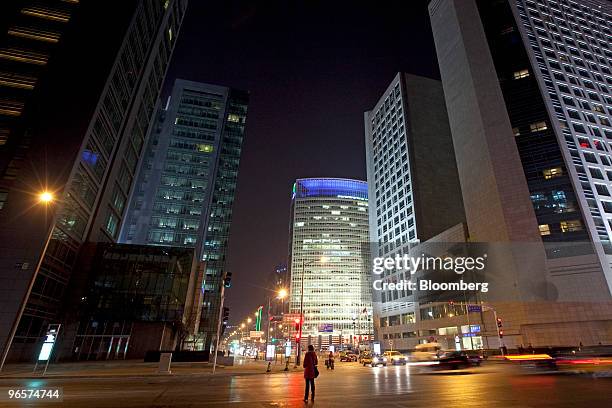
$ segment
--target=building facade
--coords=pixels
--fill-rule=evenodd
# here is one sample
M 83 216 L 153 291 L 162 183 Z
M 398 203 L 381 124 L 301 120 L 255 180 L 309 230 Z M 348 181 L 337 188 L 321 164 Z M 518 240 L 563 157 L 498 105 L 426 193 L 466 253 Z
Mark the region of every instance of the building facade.
M 128 208 L 128 215 L 121 231 L 120 242 L 153 245 L 168 245 L 195 249 L 198 258 L 206 262 L 205 282 L 203 288 L 206 294 L 203 307 L 201 327 L 201 347 L 208 349 L 216 330 L 219 311 L 219 292 L 221 279 L 225 269 L 230 226 L 241 152 L 245 131 L 248 100 L 248 93 L 224 87 L 177 79 L 165 108 L 159 111 L 155 125 L 151 129 L 145 157 L 140 166 L 137 183 Z
M 372 329 L 370 319 L 372 307 L 368 255 L 368 191 L 366 182 L 356 180 L 328 178 L 297 179 L 293 189 L 291 209 L 290 238 L 290 271 L 291 281 L 289 305 L 290 314 L 299 316 L 303 310 L 302 342 L 318 343 L 320 335 L 326 344 L 331 337 L 333 343 L 348 342 L 356 336 L 370 335 Z
M 411 248 L 464 221 L 463 207 L 452 142 L 441 83 L 435 80 L 399 72 L 371 111 L 364 113 L 365 138 L 370 210 L 369 219 L 373 256 L 391 257 L 409 252 Z M 401 316 L 415 316 L 417 306 L 410 291 L 374 292 L 374 322 L 378 328 L 380 323 Z M 391 281 L 410 279 L 404 271 L 384 278 Z
M 63 337 L 58 346 L 58 359 L 63 360 L 100 360 L 142 358 L 150 351 L 188 349 L 191 345 L 187 343 L 188 339 L 197 332 L 202 295 L 200 288 L 203 276 L 203 265 L 197 261 L 194 250 L 185 248 L 103 243 L 90 243 L 82 250 L 78 266 L 81 270 L 79 283 L 73 282 L 69 302 L 71 309 L 64 320 Z
M 551 302 L 514 304 L 503 312 L 509 327 L 506 331 L 508 344 L 560 345 L 609 343 L 612 312 L 610 301 L 610 227 L 608 218 L 610 146 L 606 137 L 610 130 L 609 87 L 612 82 L 609 25 L 611 7 L 608 1 L 556 1 L 552 0 L 464 1 L 440 0 L 431 2 L 429 8 L 463 195 L 469 234 L 475 241 L 492 242 L 529 243 L 530 252 L 514 253 L 507 261 L 509 281 L 514 279 L 527 264 L 532 286 L 546 285 Z
M 8 104 L 23 106 L 23 121 L 11 129 L 6 142 L 2 147 L 2 208 L 0 212 L 0 275 L 3 282 L 0 299 L 0 342 L 3 348 L 3 362 L 12 343 L 10 359 L 30 359 L 49 322 L 57 323 L 66 289 L 82 244 L 88 241 L 112 242 L 117 239 L 121 222 L 151 118 L 187 5 L 185 0 L 157 1 L 125 1 L 111 13 L 101 4 L 81 4 L 77 2 L 52 2 L 42 8 L 26 1 L 15 9 L 15 19 L 9 22 L 5 52 L 0 53 L 0 59 L 11 61 L 14 78 L 32 71 L 31 66 L 48 64 L 48 69 L 39 79 L 31 99 L 11 95 L 6 99 Z M 17 56 L 42 43 L 56 41 L 57 52 L 48 53 L 41 47 L 29 58 Z M 43 190 L 50 192 L 43 203 L 38 197 Z M 30 42 L 16 49 L 15 39 Z M 110 32 L 107 25 L 109 19 L 115 21 Z M 59 27 L 64 24 L 66 31 L 65 40 Z M 22 116 L 3 110 L 2 115 Z M 108 31 L 106 38 L 99 34 Z

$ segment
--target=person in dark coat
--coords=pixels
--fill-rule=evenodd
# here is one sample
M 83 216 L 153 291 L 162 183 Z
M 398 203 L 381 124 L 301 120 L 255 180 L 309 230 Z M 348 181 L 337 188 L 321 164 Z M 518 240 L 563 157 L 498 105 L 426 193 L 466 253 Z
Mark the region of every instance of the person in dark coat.
M 308 345 L 308 351 L 304 357 L 303 363 L 305 383 L 305 389 L 304 402 L 308 402 L 309 387 L 311 390 L 311 398 L 314 402 L 315 394 L 315 367 L 317 366 L 318 362 L 317 356 L 312 345 Z

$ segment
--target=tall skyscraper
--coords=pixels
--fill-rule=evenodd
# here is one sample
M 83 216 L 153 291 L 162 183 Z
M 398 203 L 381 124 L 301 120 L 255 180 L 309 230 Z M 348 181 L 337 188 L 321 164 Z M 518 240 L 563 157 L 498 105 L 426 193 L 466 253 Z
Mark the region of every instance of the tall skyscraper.
M 320 335 L 326 344 L 332 335 L 332 342 L 340 342 L 340 336 L 347 340 L 357 336 L 371 333 L 371 322 L 367 317 L 372 307 L 368 254 L 368 187 L 366 182 L 356 180 L 329 178 L 297 179 L 293 188 L 291 210 L 290 237 L 290 266 L 291 282 L 289 307 L 291 315 L 303 313 L 302 343 L 307 342 L 309 335 L 311 343 L 316 344 Z
M 13 79 L 2 82 L 0 146 L 0 335 L 3 363 L 12 342 L 11 359 L 30 359 L 49 322 L 57 323 L 64 295 L 82 243 L 88 241 L 115 241 L 150 121 L 187 5 L 187 0 L 141 1 L 124 1 L 111 9 L 99 2 L 46 2 L 44 6 L 32 1 L 18 1 L 11 15 L 4 15 L 7 29 L 0 48 L 0 59 L 5 77 Z
M 436 80 L 404 73 L 398 73 L 372 110 L 364 113 L 365 138 L 370 210 L 369 221 L 371 242 L 375 244 L 372 251 L 381 257 L 393 257 L 397 254 L 408 253 L 409 249 L 420 242 L 426 241 L 464 220 L 463 207 L 454 154 L 441 83 Z M 414 315 L 415 309 L 412 294 L 407 291 L 391 291 L 387 293 L 375 293 L 375 322 L 404 315 Z M 390 279 L 410 280 L 404 271 L 400 275 Z
M 609 21 L 612 14 L 611 2 L 596 0 L 573 1 L 562 0 L 433 0 L 429 8 L 457 161 L 469 231 L 478 241 L 529 242 L 533 250 L 529 255 L 515 254 L 515 270 L 529 265 L 534 271 L 533 279 L 548 281 L 552 293 L 562 301 L 583 301 L 578 310 L 573 303 L 548 303 L 532 308 L 523 304 L 526 315 L 517 317 L 510 341 L 516 344 L 530 342 L 549 345 L 607 342 L 605 336 L 612 314 L 610 305 L 612 282 L 610 239 L 612 232 L 611 166 L 612 100 L 609 90 L 612 85 L 612 58 Z
M 130 202 L 126 222 L 122 229 L 120 241 L 128 243 L 177 246 L 195 248 L 198 258 L 206 262 L 204 290 L 205 295 L 200 326 L 202 337 L 198 346 L 207 349 L 216 331 L 219 309 L 219 291 L 222 276 L 225 270 L 233 202 L 235 195 L 240 157 L 245 130 L 249 93 L 219 86 L 176 79 L 168 104 L 159 113 L 155 125 L 151 129 L 145 157 L 140 166 L 137 184 Z

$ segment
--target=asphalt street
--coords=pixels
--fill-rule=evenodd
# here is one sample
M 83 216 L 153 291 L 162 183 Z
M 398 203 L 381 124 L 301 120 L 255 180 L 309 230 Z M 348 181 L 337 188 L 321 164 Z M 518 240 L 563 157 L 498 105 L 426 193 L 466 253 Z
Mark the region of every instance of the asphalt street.
M 301 407 L 309 406 L 328 407 L 455 407 L 600 407 L 612 405 L 611 389 L 612 379 L 570 375 L 544 375 L 514 370 L 498 365 L 494 365 L 454 372 L 432 372 L 416 366 L 363 367 L 355 363 L 337 363 L 334 371 L 321 370 L 321 374 L 316 383 L 316 401 L 306 404 L 302 401 L 304 381 L 301 371 L 277 372 L 266 374 L 259 372 L 231 374 L 223 373 L 213 376 L 209 373 L 203 374 L 90 378 L 15 379 L 0 378 L 0 388 L 4 394 L 8 388 L 49 387 L 63 387 L 64 402 L 46 403 L 42 401 L 22 402 L 0 402 L 0 406 L 113 407 Z

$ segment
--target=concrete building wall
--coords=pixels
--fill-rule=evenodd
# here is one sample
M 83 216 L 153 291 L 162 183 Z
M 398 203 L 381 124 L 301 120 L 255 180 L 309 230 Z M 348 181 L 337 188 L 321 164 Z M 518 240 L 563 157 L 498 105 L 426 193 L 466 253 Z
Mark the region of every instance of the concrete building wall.
M 528 343 L 538 346 L 575 344 L 578 338 L 586 345 L 608 340 L 609 322 L 612 317 L 612 303 L 590 298 L 589 293 L 597 293 L 601 282 L 591 281 L 586 286 L 582 280 L 566 285 L 566 291 L 571 292 L 573 288 L 586 296 L 585 303 L 580 306 L 569 302 L 545 302 L 550 294 L 554 300 L 558 293 L 551 285 L 548 267 L 555 268 L 557 281 L 573 279 L 567 276 L 572 265 L 559 260 L 547 260 L 538 230 L 538 226 L 514 138 L 506 107 L 477 6 L 474 0 L 433 0 L 429 8 L 456 155 L 470 237 L 471 241 L 505 242 L 522 250 L 513 249 L 497 259 L 503 260 L 496 266 L 503 269 L 510 293 L 516 294 L 516 302 L 494 302 L 493 306 L 504 322 L 504 342 L 509 348 Z M 574 259 L 575 266 L 588 267 L 589 259 Z M 514 297 L 506 296 L 509 301 Z

